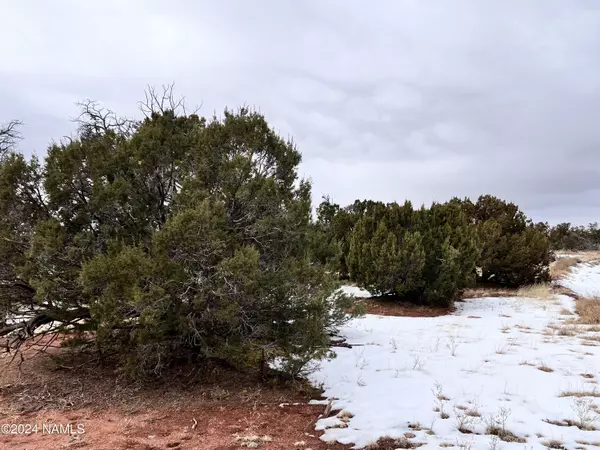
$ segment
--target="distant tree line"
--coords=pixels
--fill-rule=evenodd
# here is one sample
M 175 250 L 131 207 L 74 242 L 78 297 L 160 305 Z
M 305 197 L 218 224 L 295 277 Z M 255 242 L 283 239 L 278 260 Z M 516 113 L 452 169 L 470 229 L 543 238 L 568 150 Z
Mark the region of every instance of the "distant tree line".
M 597 223 L 592 223 L 587 226 L 575 226 L 568 223 L 561 223 L 553 227 L 549 228 L 549 236 L 551 248 L 555 250 L 585 251 L 600 250 L 600 230 Z
M 550 251 L 546 225 L 532 222 L 517 206 L 486 194 L 474 203 L 470 200 L 454 198 L 447 203 L 434 203 L 428 208 L 415 209 L 409 201 L 403 204 L 356 200 L 352 205 L 341 207 L 326 197 L 317 209 L 317 223 L 330 244 L 338 247 L 336 266 L 340 277 L 351 280 L 378 295 L 393 295 L 432 305 L 449 306 L 468 287 L 479 281 L 513 287 L 549 280 Z

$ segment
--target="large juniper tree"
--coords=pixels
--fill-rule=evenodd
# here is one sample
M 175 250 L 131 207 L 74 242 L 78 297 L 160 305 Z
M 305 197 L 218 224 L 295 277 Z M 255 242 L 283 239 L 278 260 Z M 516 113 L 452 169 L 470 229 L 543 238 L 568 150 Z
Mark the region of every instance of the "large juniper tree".
M 206 120 L 150 95 L 146 118 L 141 121 L 123 121 L 87 102 L 78 134 L 71 140 L 50 146 L 44 162 L 10 151 L 0 166 L 0 307 L 0 336 L 7 336 L 13 346 L 49 327 L 89 331 L 99 352 L 116 354 L 123 365 L 140 374 L 160 374 L 163 368 L 180 357 L 200 362 L 214 357 L 241 366 L 276 357 L 298 369 L 305 360 L 325 354 L 330 333 L 345 317 L 345 298 L 332 295 L 336 284 L 314 257 L 317 248 L 323 260 L 331 259 L 325 250 L 336 247 L 326 243 L 311 222 L 310 185 L 296 176 L 301 157 L 292 143 L 282 140 L 268 125 L 263 116 L 245 108 Z

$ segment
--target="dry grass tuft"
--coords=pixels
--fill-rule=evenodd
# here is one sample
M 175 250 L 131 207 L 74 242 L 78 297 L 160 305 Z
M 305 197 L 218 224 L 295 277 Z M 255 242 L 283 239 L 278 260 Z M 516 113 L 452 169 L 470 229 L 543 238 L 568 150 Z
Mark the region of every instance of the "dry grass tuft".
M 583 261 L 577 257 L 567 257 L 565 258 L 560 258 L 550 266 L 550 275 L 553 280 L 557 280 L 567 275 L 570 271 L 571 267 Z
M 600 441 L 596 441 L 592 442 L 581 440 L 577 440 L 576 442 L 581 445 L 587 445 L 600 447 Z
M 547 448 L 554 449 L 565 450 L 565 448 L 563 442 L 555 439 L 541 443 Z
M 388 437 L 382 437 L 375 442 L 367 445 L 364 450 L 384 450 L 407 449 L 412 449 L 417 448 L 425 444 L 424 443 L 416 442 L 412 442 L 405 438 L 396 439 Z
M 487 431 L 488 435 L 496 436 L 502 440 L 502 441 L 507 442 L 525 443 L 527 440 L 516 435 L 509 430 L 507 430 L 498 426 L 488 426 Z
M 597 429 L 590 425 L 584 425 L 573 420 L 568 419 L 564 419 L 561 421 L 556 420 L 544 419 L 543 421 L 550 424 L 563 427 L 573 427 L 573 426 L 585 431 L 594 431 Z
M 463 299 L 481 298 L 494 297 L 511 297 L 515 295 L 515 289 L 500 288 L 495 286 L 489 285 L 478 285 L 478 286 L 465 290 L 461 297 Z
M 600 298 L 596 297 L 591 298 L 587 298 L 577 299 L 575 303 L 576 305 L 576 311 L 579 316 L 577 323 L 583 324 L 598 325 L 600 324 Z
M 539 283 L 531 285 L 522 287 L 518 289 L 516 295 L 520 297 L 540 299 L 545 300 L 553 298 L 552 286 L 548 283 Z
M 577 398 L 586 397 L 600 397 L 600 392 L 594 389 L 595 390 L 589 391 L 563 391 L 560 395 L 560 397 L 579 397 Z
M 544 364 L 537 366 L 538 370 L 549 373 L 554 371 L 553 369 L 549 367 Z

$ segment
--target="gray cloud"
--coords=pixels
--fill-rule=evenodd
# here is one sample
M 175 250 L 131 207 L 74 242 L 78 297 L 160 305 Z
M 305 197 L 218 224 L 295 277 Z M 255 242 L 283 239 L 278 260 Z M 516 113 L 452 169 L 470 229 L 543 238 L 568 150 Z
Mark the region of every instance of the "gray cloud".
M 70 134 L 75 126 L 68 120 L 77 114 L 76 100 L 96 99 L 123 115 L 134 115 L 145 85 L 176 82 L 177 90 L 206 114 L 245 104 L 258 107 L 281 134 L 293 137 L 303 155 L 302 174 L 313 179 L 315 201 L 326 192 L 343 205 L 357 198 L 421 202 L 490 193 L 515 201 L 537 220 L 585 222 L 598 220 L 600 209 L 600 129 L 595 122 L 600 109 L 600 7 L 595 1 L 521 0 L 496 1 L 380 0 L 368 3 L 359 0 L 226 2 L 180 0 L 176 2 L 110 0 L 96 4 L 71 0 L 47 2 L 22 1 L 3 4 L 3 14 L 7 19 L 0 30 L 1 63 L 0 70 L 0 122 L 16 117 L 26 122 L 24 152 L 43 154 L 50 139 Z

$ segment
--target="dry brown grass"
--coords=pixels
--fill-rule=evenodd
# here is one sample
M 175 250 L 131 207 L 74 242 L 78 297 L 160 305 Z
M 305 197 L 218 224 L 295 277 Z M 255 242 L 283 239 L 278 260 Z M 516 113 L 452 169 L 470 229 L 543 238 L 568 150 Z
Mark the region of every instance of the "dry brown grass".
M 600 260 L 600 251 L 558 251 L 557 254 L 566 254 L 571 255 L 568 257 L 573 257 L 578 259 L 584 262 L 588 262 Z M 565 259 L 564 257 L 559 259 Z
M 555 280 L 561 279 L 569 273 L 571 268 L 575 265 L 583 261 L 578 257 L 567 257 L 565 258 L 561 258 L 551 264 L 550 269 L 550 274 L 552 279 Z
M 553 439 L 554 440 L 543 442 L 542 444 L 546 447 L 552 449 L 560 449 L 564 450 L 565 449 L 564 444 L 563 442 L 559 440 Z
M 593 446 L 600 447 L 600 441 L 596 441 L 592 442 L 581 440 L 577 440 L 576 442 L 581 445 L 588 445 Z
M 516 295 L 520 297 L 531 298 L 545 300 L 551 299 L 554 295 L 552 290 L 552 286 L 548 283 L 539 283 L 531 285 L 522 287 L 517 290 Z
M 565 391 L 560 394 L 560 397 L 579 397 L 577 398 L 586 397 L 600 397 L 600 392 L 596 391 L 597 390 L 593 390 L 591 391 Z
M 518 436 L 509 430 L 496 426 L 488 426 L 487 429 L 486 434 L 496 436 L 502 440 L 502 441 L 507 442 L 525 443 L 526 439 Z
M 554 370 L 548 366 L 544 364 L 537 366 L 538 370 L 548 373 L 553 372 Z
M 515 295 L 515 289 L 500 288 L 492 285 L 478 285 L 475 287 L 467 290 L 462 294 L 461 298 L 464 299 L 480 298 L 495 297 L 510 297 Z
M 590 298 L 582 298 L 576 300 L 576 312 L 579 316 L 577 323 L 584 324 L 596 325 L 600 324 L 600 298 L 596 297 Z
M 594 431 L 597 429 L 591 425 L 585 425 L 570 419 L 564 419 L 561 421 L 556 420 L 544 419 L 543 421 L 550 424 L 563 427 L 570 427 L 574 426 L 582 430 L 587 431 Z

